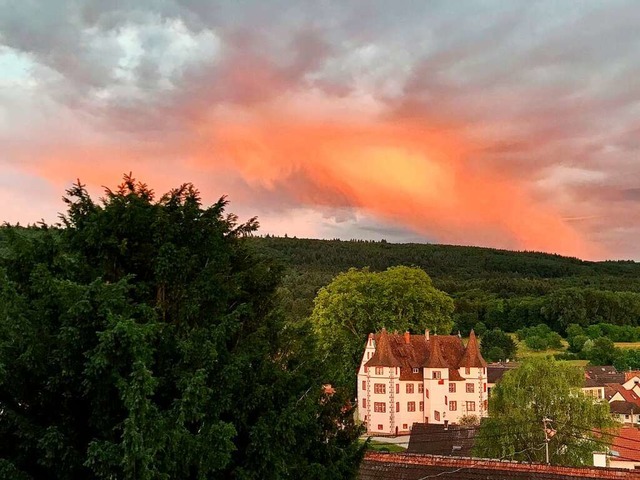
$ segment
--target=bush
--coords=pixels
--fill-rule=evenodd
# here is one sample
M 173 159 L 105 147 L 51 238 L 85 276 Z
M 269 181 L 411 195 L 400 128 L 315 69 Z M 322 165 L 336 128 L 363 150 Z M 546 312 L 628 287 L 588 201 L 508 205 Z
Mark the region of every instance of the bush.
M 506 358 L 505 352 L 500 347 L 494 346 L 489 350 L 484 358 L 488 361 L 491 362 L 495 362 L 505 360 Z
M 548 348 L 548 344 L 547 339 L 539 336 L 526 337 L 524 342 L 527 347 L 533 350 L 542 351 L 540 350 L 545 350 Z

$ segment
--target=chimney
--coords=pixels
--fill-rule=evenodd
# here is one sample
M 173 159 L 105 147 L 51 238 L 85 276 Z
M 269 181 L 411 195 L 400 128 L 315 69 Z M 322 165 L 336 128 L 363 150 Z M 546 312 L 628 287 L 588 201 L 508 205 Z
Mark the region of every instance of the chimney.
M 426 340 L 429 340 L 429 329 L 426 329 L 425 332 L 425 336 Z
M 448 430 L 448 425 L 449 421 L 448 420 L 444 420 L 444 430 Z
M 405 344 L 410 344 L 410 334 L 407 330 L 406 332 L 405 330 L 404 337 Z

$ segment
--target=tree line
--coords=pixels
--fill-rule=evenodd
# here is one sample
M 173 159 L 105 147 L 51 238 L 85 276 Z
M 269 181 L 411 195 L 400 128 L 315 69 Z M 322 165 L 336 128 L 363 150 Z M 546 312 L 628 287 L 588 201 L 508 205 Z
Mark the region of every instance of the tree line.
M 374 272 L 398 265 L 416 266 L 425 270 L 432 279 L 434 287 L 450 295 L 454 300 L 453 329 L 465 335 L 480 321 L 488 328 L 514 332 L 522 328 L 545 324 L 564 337 L 569 324 L 584 326 L 603 323 L 622 326 L 640 326 L 640 264 L 628 261 L 610 262 L 590 262 L 568 257 L 530 252 L 512 252 L 485 248 L 422 244 L 392 244 L 385 242 L 365 242 L 330 240 L 317 240 L 271 237 L 251 238 L 257 249 L 277 258 L 288 267 L 281 289 L 289 302 L 287 312 L 291 318 L 304 319 L 310 315 L 317 292 L 338 274 L 351 268 L 367 267 Z

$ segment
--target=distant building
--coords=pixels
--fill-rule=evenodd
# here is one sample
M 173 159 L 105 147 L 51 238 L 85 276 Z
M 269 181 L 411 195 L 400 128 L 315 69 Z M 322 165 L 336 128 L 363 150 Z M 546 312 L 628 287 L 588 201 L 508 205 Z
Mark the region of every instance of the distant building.
M 585 369 L 585 382 L 582 389 L 585 394 L 595 399 L 605 399 L 605 386 L 608 384 L 623 384 L 625 381 L 625 374 L 619 372 L 612 366 L 587 366 Z
M 613 468 L 640 469 L 640 430 L 634 427 L 621 427 L 613 437 L 612 443 L 607 452 L 601 453 L 594 453 L 594 466 L 608 466 Z
M 459 336 L 444 336 L 432 335 L 426 330 L 425 335 L 391 334 L 384 329 L 379 333 L 369 335 L 358 374 L 358 416 L 366 425 L 368 434 L 396 435 L 408 433 L 414 423 L 456 424 L 464 415 L 487 416 L 487 365 L 480 352 L 478 341 L 472 330 L 466 347 Z

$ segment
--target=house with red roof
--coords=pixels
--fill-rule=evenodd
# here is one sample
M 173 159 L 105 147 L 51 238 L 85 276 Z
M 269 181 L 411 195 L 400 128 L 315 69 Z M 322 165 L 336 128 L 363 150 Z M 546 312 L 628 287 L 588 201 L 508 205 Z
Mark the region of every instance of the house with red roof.
M 594 453 L 594 466 L 608 466 L 614 468 L 636 469 L 640 468 L 640 430 L 635 427 L 626 426 L 619 429 L 612 438 L 612 442 L 607 452 L 603 453 Z
M 472 330 L 466 346 L 459 336 L 430 335 L 429 330 L 423 335 L 389 333 L 383 328 L 379 333 L 369 335 L 358 374 L 358 415 L 360 420 L 365 423 L 369 434 L 394 435 L 409 433 L 414 423 L 456 424 L 464 415 L 487 416 L 487 365 L 480 352 L 478 340 Z

